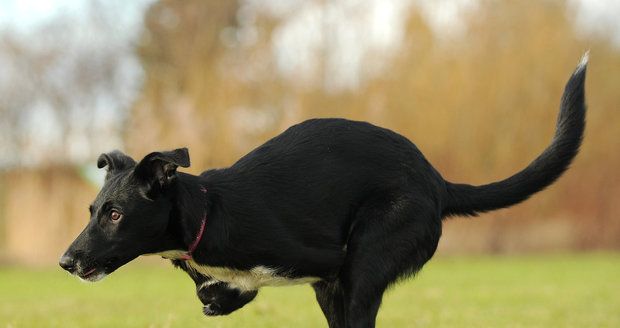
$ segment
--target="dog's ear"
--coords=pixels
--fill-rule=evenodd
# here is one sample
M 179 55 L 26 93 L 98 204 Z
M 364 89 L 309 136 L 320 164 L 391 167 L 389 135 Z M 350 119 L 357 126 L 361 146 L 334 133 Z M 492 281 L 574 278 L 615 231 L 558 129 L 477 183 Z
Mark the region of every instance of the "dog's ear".
M 172 183 L 176 177 L 176 170 L 179 166 L 184 167 L 190 167 L 190 160 L 187 148 L 181 148 L 170 151 L 154 152 L 149 154 L 142 159 L 135 169 L 135 175 L 139 178 L 148 183 L 151 188 L 156 186 L 163 189 Z
M 100 155 L 97 161 L 97 167 L 102 168 L 107 167 L 108 171 L 108 175 L 111 171 L 124 170 L 132 167 L 136 165 L 136 162 L 130 157 L 118 150 L 113 151 L 108 153 L 104 153 Z

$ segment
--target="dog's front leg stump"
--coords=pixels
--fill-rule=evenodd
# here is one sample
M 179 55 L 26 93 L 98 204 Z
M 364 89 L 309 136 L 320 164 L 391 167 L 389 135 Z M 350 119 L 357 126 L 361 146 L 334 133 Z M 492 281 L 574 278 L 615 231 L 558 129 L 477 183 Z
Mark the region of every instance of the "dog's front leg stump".
M 226 283 L 212 280 L 197 285 L 197 296 L 203 304 L 203 313 L 208 316 L 226 315 L 242 307 L 254 299 L 259 291 L 254 290 L 250 291 L 243 291 L 237 288 L 235 288 Z

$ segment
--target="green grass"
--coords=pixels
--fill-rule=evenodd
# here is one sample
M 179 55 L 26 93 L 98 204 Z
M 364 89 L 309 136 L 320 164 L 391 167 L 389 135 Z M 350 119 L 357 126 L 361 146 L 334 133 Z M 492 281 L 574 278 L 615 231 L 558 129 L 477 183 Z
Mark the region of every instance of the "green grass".
M 378 319 L 378 327 L 620 327 L 620 254 L 587 254 L 583 255 L 555 255 L 516 257 L 489 257 L 439 258 L 430 262 L 416 279 L 410 279 L 387 292 Z M 201 305 L 195 296 L 193 283 L 183 272 L 171 268 L 132 263 L 97 284 L 83 283 L 55 268 L 43 270 L 29 270 L 18 268 L 0 268 L 0 327 L 321 327 L 326 325 L 309 286 L 263 288 L 254 302 L 227 317 L 208 318 L 201 315 Z

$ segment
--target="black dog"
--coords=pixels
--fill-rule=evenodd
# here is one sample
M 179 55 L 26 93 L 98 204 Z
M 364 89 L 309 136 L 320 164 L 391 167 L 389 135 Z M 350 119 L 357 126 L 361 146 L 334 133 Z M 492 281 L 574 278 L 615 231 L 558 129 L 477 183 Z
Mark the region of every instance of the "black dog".
M 230 313 L 253 299 L 261 286 L 311 283 L 330 327 L 372 327 L 385 289 L 398 279 L 416 273 L 434 254 L 441 234 L 443 218 L 458 215 L 474 216 L 479 213 L 506 207 L 520 202 L 554 182 L 568 167 L 580 148 L 585 122 L 584 86 L 587 58 L 584 58 L 567 83 L 562 100 L 555 136 L 550 146 L 525 169 L 502 181 L 480 186 L 446 182 L 411 142 L 399 134 L 367 123 L 336 119 L 313 119 L 294 126 L 246 155 L 229 168 L 210 170 L 197 176 L 176 172 L 177 167 L 188 167 L 190 163 L 187 149 L 151 153 L 138 163 L 118 151 L 100 155 L 98 167 L 108 167 L 105 184 L 90 208 L 90 222 L 61 258 L 60 266 L 85 280 L 96 281 L 142 254 L 155 253 L 171 259 L 193 278 L 206 315 Z

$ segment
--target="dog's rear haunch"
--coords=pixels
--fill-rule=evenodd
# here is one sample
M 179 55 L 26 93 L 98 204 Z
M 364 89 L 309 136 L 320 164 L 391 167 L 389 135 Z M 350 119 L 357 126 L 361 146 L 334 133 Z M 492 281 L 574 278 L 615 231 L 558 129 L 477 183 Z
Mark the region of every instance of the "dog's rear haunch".
M 504 180 L 480 186 L 447 182 L 428 162 L 412 142 L 395 132 L 366 123 L 339 119 L 312 119 L 294 126 L 249 153 L 228 168 L 209 170 L 198 176 L 177 172 L 177 168 L 191 165 L 187 149 L 151 153 L 138 162 L 118 151 L 100 155 L 98 168 L 108 167 L 105 184 L 90 207 L 90 222 L 59 261 L 63 268 L 84 280 L 96 281 L 142 254 L 159 254 L 187 272 L 194 281 L 205 315 L 228 314 L 253 300 L 262 286 L 311 283 L 330 327 L 372 327 L 385 289 L 399 278 L 414 274 L 433 256 L 440 238 L 443 218 L 460 215 L 468 216 L 517 204 L 551 184 L 567 169 L 580 148 L 585 122 L 584 84 L 587 61 L 585 57 L 569 79 L 562 98 L 556 131 L 550 146 L 523 170 Z

